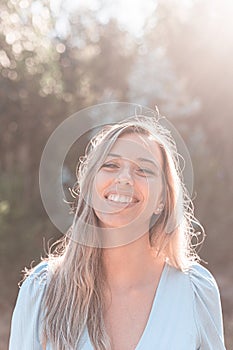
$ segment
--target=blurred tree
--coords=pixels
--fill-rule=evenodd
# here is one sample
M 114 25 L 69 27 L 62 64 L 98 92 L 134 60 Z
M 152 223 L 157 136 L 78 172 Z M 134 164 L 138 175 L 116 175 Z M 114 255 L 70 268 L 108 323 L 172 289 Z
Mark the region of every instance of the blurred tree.
M 233 139 L 231 135 L 233 100 L 232 96 L 233 86 L 233 70 L 230 60 L 233 52 L 233 43 L 231 14 L 233 9 L 232 2 L 227 0 L 223 2 L 215 1 L 176 1 L 167 0 L 159 1 L 155 12 L 146 23 L 144 40 L 142 47 L 146 52 L 145 63 L 143 67 L 144 59 L 140 64 L 141 69 L 140 78 L 145 73 L 146 89 L 143 84 L 141 89 L 148 91 L 156 91 L 159 84 L 163 84 L 161 90 L 166 97 L 162 103 L 163 108 L 181 132 L 191 152 L 194 163 L 197 214 L 209 233 L 208 244 L 204 250 L 205 254 L 210 262 L 218 261 L 222 262 L 226 255 L 232 260 L 231 244 L 231 229 L 233 222 L 233 217 L 228 209 L 232 202 L 233 186 L 231 154 L 233 147 Z M 217 246 L 220 253 L 213 254 Z M 161 100 L 160 95 L 156 92 L 155 97 Z M 153 65 L 156 59 L 160 66 Z M 152 53 L 153 59 L 148 57 Z M 166 96 L 170 92 L 170 96 Z
M 54 108 L 58 108 L 55 102 L 58 93 L 61 89 L 58 65 L 56 63 L 58 55 L 49 37 L 53 23 L 51 13 L 48 6 L 44 3 L 30 1 L 19 2 L 10 1 L 1 4 L 1 14 L 2 24 L 0 30 L 1 45 L 2 49 L 0 53 L 1 73 L 0 80 L 2 104 L 1 109 L 1 135 L 0 139 L 2 152 L 1 163 L 2 171 L 8 173 L 16 170 L 23 174 L 24 184 L 24 190 L 21 199 L 25 204 L 29 205 L 30 199 L 36 195 L 35 190 L 36 177 L 35 167 L 38 163 L 41 148 L 46 136 L 46 121 L 51 115 L 48 107 L 54 103 Z M 53 91 L 54 95 L 48 94 Z
M 178 76 L 171 60 L 167 54 L 165 48 L 161 46 L 154 46 L 151 49 L 149 43 L 142 42 L 138 50 L 138 56 L 131 70 L 129 78 L 129 83 L 130 99 L 134 102 L 140 103 L 143 105 L 149 106 L 154 109 L 156 105 L 161 109 L 162 113 L 175 119 L 181 118 L 183 122 L 187 123 L 184 118 L 189 117 L 197 111 L 199 107 L 199 101 L 191 98 L 187 90 L 185 80 Z
M 85 10 L 73 15 L 70 24 L 70 29 L 65 38 L 61 38 L 56 31 L 56 18 L 54 18 L 48 2 L 39 3 L 31 0 L 24 2 L 9 2 L 1 4 L 1 11 L 2 25 L 0 29 L 1 46 L 0 61 L 2 66 L 0 80 L 2 104 L 1 109 L 1 133 L 0 141 L 3 152 L 0 166 L 5 173 L 17 169 L 24 174 L 24 191 L 23 198 L 28 204 L 33 197 L 33 193 L 38 195 L 38 167 L 42 149 L 49 134 L 65 116 L 90 104 L 116 99 L 121 100 L 126 93 L 126 75 L 130 65 L 132 50 L 124 51 L 126 41 L 130 39 L 125 33 L 118 31 L 116 22 L 111 21 L 105 25 L 96 22 L 96 17 L 94 13 Z M 122 77 L 119 73 L 120 69 L 125 71 Z

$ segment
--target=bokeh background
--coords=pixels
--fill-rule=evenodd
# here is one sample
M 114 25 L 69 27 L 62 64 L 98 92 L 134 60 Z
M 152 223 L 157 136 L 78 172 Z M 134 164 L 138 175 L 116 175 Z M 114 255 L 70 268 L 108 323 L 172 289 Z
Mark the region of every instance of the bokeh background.
M 166 115 L 179 131 L 186 143 L 192 158 L 195 176 L 193 199 L 197 217 L 205 228 L 207 237 L 200 251 L 201 258 L 208 262 L 207 268 L 215 275 L 221 292 L 224 317 L 224 325 L 227 349 L 233 349 L 233 231 L 233 165 L 232 161 L 233 143 L 233 62 L 233 0 L 120 0 L 116 1 L 98 0 L 83 1 L 35 0 L 1 0 L 0 6 L 0 166 L 0 350 L 7 350 L 11 315 L 18 289 L 17 284 L 22 277 L 21 271 L 25 266 L 29 267 L 33 260 L 35 265 L 45 253 L 46 247 L 61 235 L 48 218 L 41 201 L 38 182 L 38 173 L 41 154 L 47 140 L 55 128 L 67 117 L 81 109 L 99 103 L 114 101 L 122 101 L 142 104 L 153 109 L 158 106 L 162 115 Z M 64 186 L 68 187 L 75 180 L 74 173 L 80 150 L 74 149 L 64 168 Z

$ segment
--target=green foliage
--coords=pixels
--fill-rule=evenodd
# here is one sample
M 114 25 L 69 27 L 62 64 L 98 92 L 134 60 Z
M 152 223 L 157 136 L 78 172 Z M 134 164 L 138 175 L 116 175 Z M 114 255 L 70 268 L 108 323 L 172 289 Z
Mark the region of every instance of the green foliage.
M 35 211 L 35 206 L 31 203 L 29 204 L 25 197 L 23 186 L 24 179 L 22 174 L 18 173 L 12 174 L 14 175 L 4 174 L 0 177 L 0 191 L 1 195 L 0 208 L 0 224 L 1 228 L 0 233 L 0 239 L 1 243 L 0 248 L 1 266 L 7 266 L 20 260 L 23 255 L 30 257 L 32 251 L 34 251 L 35 255 L 39 254 L 39 247 L 41 243 L 38 246 L 39 240 L 39 236 L 43 234 L 43 230 L 45 227 L 46 217 L 41 217 L 38 212 Z

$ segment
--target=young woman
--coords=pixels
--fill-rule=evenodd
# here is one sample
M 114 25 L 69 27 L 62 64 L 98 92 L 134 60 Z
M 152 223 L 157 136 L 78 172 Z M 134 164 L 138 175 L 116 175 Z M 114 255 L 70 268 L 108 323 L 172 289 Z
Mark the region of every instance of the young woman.
M 153 350 L 224 350 L 222 315 L 218 286 L 209 271 L 198 263 L 199 259 L 191 244 L 192 238 L 195 234 L 194 227 L 197 223 L 194 218 L 192 204 L 182 180 L 182 174 L 179 167 L 177 151 L 169 132 L 153 117 L 137 116 L 103 128 L 89 143 L 85 155 L 80 161 L 77 174 L 78 180 L 75 189 L 76 199 L 73 205 L 74 213 L 73 223 L 68 233 L 60 243 L 56 252 L 33 269 L 22 285 L 13 315 L 9 350 Z

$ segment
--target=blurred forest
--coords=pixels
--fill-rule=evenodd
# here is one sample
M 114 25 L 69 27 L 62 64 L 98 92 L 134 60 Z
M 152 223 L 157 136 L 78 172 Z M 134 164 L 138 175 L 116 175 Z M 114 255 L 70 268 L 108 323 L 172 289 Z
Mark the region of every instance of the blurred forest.
M 232 161 L 233 143 L 232 131 L 233 127 L 233 61 L 233 4 L 231 0 L 160 0 L 145 21 L 142 33 L 136 36 L 124 27 L 117 18 L 111 15 L 106 20 L 107 1 L 99 1 L 96 7 L 78 6 L 75 11 L 70 11 L 63 5 L 58 12 L 49 0 L 2 0 L 0 4 L 0 169 L 0 275 L 1 282 L 0 297 L 0 350 L 7 349 L 11 315 L 18 289 L 17 284 L 22 276 L 22 269 L 40 261 L 48 241 L 52 242 L 62 235 L 49 220 L 41 201 L 38 180 L 40 158 L 47 140 L 55 128 L 70 115 L 86 107 L 104 102 L 119 101 L 138 103 L 154 109 L 158 106 L 162 115 L 166 115 L 180 132 L 191 154 L 195 177 L 193 198 L 197 217 L 205 228 L 207 237 L 199 254 L 208 263 L 207 267 L 216 277 L 221 292 L 224 315 L 224 325 L 227 349 L 233 349 L 233 253 L 232 216 L 233 198 L 233 165 Z M 77 156 L 70 162 L 71 173 L 75 171 Z M 128 21 L 132 20 L 129 12 Z

